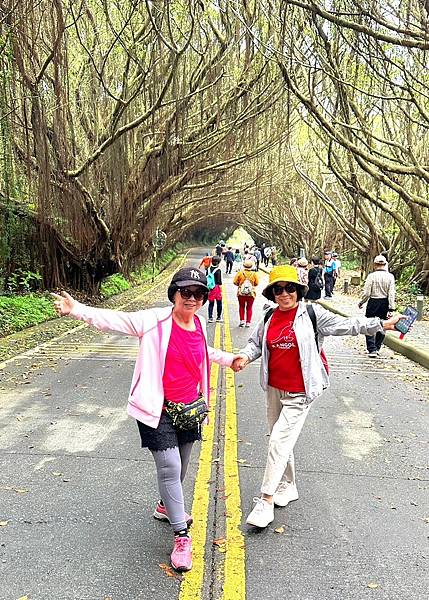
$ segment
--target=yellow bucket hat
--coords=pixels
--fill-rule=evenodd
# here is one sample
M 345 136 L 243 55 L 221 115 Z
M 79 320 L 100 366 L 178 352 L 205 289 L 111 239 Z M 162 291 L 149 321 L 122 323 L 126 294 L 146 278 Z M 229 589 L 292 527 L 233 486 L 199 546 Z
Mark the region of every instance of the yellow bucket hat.
M 295 284 L 301 288 L 303 296 L 308 292 L 308 288 L 299 281 L 298 277 L 298 273 L 296 267 L 289 265 L 280 265 L 273 267 L 269 274 L 269 283 L 261 293 L 268 299 L 274 302 L 274 296 L 272 288 L 273 285 L 281 281 L 290 282 Z

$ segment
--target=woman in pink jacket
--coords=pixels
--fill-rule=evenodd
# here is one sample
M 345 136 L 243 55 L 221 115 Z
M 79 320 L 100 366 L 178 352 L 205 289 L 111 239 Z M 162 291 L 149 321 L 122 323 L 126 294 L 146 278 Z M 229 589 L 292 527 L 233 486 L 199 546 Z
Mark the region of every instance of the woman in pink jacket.
M 202 395 L 209 401 L 209 379 L 210 361 L 232 367 L 235 355 L 207 346 L 205 320 L 195 314 L 207 300 L 208 292 L 206 276 L 198 268 L 183 268 L 174 274 L 168 290 L 168 297 L 174 307 L 155 308 L 133 312 L 125 312 L 90 307 L 78 302 L 65 292 L 60 295 L 54 294 L 56 311 L 61 315 L 67 315 L 86 322 L 103 331 L 116 331 L 139 337 L 140 343 L 128 401 L 128 414 L 136 419 L 140 434 L 142 447 L 147 447 L 151 452 L 155 461 L 161 499 L 158 503 L 154 513 L 155 518 L 169 521 L 173 529 L 175 538 L 171 561 L 173 567 L 181 572 L 192 568 L 192 541 L 187 530 L 193 518 L 185 513 L 182 483 L 186 473 L 194 441 L 202 439 L 200 425 L 185 430 L 173 423 L 174 410 L 180 403 L 189 404 Z

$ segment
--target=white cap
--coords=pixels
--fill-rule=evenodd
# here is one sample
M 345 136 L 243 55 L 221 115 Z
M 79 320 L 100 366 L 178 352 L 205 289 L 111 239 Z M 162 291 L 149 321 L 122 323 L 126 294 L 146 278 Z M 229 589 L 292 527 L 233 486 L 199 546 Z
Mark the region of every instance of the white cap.
M 386 258 L 382 255 L 377 255 L 374 259 L 374 264 L 381 264 L 385 265 L 387 262 Z

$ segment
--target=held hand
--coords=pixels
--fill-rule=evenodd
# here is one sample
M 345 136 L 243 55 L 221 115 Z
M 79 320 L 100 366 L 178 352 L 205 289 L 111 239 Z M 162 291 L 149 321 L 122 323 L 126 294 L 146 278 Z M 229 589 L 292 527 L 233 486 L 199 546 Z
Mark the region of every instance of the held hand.
M 244 369 L 247 364 L 249 363 L 249 359 L 247 356 L 243 354 L 238 354 L 240 355 L 236 355 L 231 366 L 231 368 L 235 371 L 233 372 L 238 372 Z
M 361 302 L 358 303 L 358 308 L 361 309 L 362 309 L 363 305 L 363 303 Z
M 395 324 L 399 322 L 402 319 L 406 318 L 406 315 L 399 314 L 394 316 L 393 316 L 383 322 L 383 329 L 386 330 L 395 330 Z
M 69 315 L 73 308 L 76 302 L 71 295 L 64 291 L 62 291 L 60 295 L 53 293 L 50 294 L 55 298 L 54 305 L 56 311 L 60 316 L 64 316 Z

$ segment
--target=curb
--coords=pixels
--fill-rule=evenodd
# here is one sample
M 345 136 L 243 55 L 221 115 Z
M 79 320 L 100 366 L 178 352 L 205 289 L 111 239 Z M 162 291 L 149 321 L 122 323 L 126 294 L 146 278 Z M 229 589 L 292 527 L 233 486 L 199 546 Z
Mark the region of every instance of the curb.
M 386 332 L 386 336 L 384 340 L 384 344 L 396 352 L 419 364 L 429 370 L 429 352 L 425 351 L 399 339 L 389 332 Z M 316 302 L 324 308 L 336 314 L 346 317 L 350 317 L 350 315 L 338 309 L 323 301 L 320 300 Z

